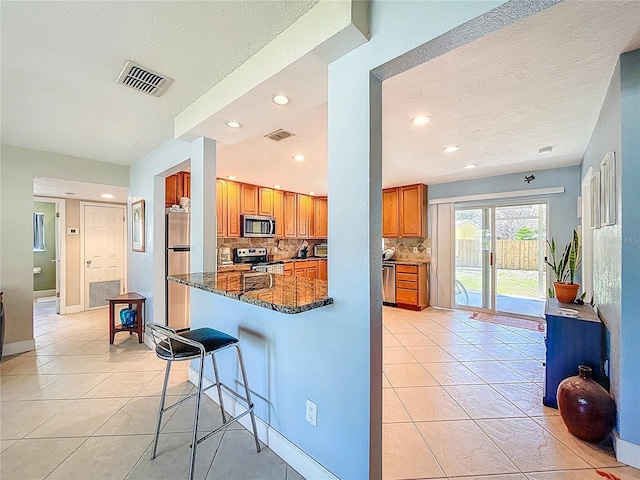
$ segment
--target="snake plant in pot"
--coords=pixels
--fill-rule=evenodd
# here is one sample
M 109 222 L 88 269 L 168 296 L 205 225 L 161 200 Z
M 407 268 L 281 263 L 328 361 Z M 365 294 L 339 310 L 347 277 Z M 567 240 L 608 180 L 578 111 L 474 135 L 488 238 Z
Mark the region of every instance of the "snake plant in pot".
M 579 267 L 581 261 L 580 254 L 580 247 L 578 233 L 574 229 L 571 241 L 566 245 L 562 254 L 559 258 L 556 258 L 556 245 L 553 238 L 550 243 L 547 239 L 547 244 L 549 248 L 550 258 L 545 256 L 545 262 L 553 271 L 555 276 L 554 289 L 549 288 L 549 297 L 554 299 L 554 293 L 559 302 L 566 303 L 573 303 L 577 295 L 580 285 L 574 282 L 576 269 Z

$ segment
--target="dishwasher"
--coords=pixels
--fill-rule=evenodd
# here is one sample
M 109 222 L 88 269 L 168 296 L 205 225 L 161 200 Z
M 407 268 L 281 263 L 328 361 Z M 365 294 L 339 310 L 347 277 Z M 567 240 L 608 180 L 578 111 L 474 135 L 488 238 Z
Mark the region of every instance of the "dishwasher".
M 383 304 L 396 306 L 396 265 L 392 263 L 383 262 L 382 269 L 382 282 Z

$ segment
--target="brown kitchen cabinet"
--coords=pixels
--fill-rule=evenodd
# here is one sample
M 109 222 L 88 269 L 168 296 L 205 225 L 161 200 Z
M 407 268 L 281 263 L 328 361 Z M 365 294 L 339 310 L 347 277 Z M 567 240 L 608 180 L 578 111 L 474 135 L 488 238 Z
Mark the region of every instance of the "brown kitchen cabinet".
M 314 214 L 315 234 L 315 238 L 328 238 L 328 206 L 327 197 L 316 197 L 314 200 Z
M 396 264 L 396 302 L 398 307 L 415 310 L 422 310 L 429 306 L 428 287 L 428 264 L 412 265 L 406 265 Z
M 276 237 L 280 238 L 284 237 L 284 220 L 285 216 L 284 211 L 284 192 L 280 190 L 273 190 L 273 216 L 276 220 Z
M 383 216 L 382 222 L 383 236 L 385 238 L 396 238 L 400 237 L 399 205 L 398 203 L 399 199 L 399 192 L 398 188 L 392 188 L 383 190 L 382 196 L 383 208 L 382 206 Z
M 216 185 L 216 209 L 217 231 L 217 237 L 227 237 L 228 232 L 227 227 L 228 222 L 227 209 L 227 192 L 226 181 L 217 178 Z
M 297 236 L 296 207 L 297 195 L 292 192 L 284 192 L 284 236 L 288 238 L 294 238 Z
M 310 278 L 315 279 L 318 277 L 318 261 L 298 261 L 294 263 L 294 272 L 296 277 Z
M 240 218 L 241 204 L 240 200 L 241 184 L 235 182 L 230 181 L 226 182 L 227 204 L 226 202 L 227 210 L 227 237 L 240 237 Z
M 240 193 L 240 208 L 241 214 L 258 215 L 259 208 L 258 195 L 258 187 L 254 185 L 246 184 L 241 184 Z
M 260 187 L 258 189 L 258 199 L 259 197 L 258 206 L 258 214 L 265 216 L 274 216 L 274 190 L 270 188 Z
M 318 268 L 318 273 L 317 278 L 321 280 L 328 280 L 328 264 L 327 260 L 319 260 L 318 262 L 317 260 Z
M 289 262 L 284 264 L 284 275 L 293 276 L 294 276 L 294 264 L 293 262 Z
M 181 196 L 190 198 L 190 172 L 179 172 L 166 178 L 165 183 L 165 206 L 170 207 L 173 205 L 179 205 Z
M 296 236 L 299 238 L 309 238 L 309 219 L 310 201 L 310 197 L 306 195 L 302 194 L 297 194 L 297 216 L 297 232 Z
M 415 184 L 387 189 L 383 190 L 383 237 L 388 238 L 427 238 L 428 188 L 425 184 Z

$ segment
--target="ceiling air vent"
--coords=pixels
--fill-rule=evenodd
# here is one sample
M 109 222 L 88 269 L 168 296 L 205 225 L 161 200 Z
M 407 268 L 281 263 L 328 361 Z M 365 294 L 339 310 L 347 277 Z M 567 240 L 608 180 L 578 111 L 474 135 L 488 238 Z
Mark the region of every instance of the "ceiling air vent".
M 124 85 L 155 97 L 161 96 L 173 82 L 173 79 L 147 68 L 132 61 L 128 60 L 125 66 L 115 82 Z
M 295 134 L 284 130 L 283 129 L 279 129 L 275 131 L 264 136 L 267 138 L 271 139 L 275 141 L 280 141 L 290 137 L 295 136 Z

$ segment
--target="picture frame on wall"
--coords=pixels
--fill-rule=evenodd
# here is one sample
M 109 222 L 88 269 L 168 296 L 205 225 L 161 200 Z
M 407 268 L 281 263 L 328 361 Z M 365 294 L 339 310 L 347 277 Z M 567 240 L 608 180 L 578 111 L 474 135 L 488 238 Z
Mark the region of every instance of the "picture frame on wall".
M 616 182 L 615 159 L 614 152 L 608 152 L 604 157 L 601 163 L 601 226 L 611 225 L 615 225 L 616 221 Z
M 135 252 L 145 252 L 145 200 L 140 200 L 136 202 L 133 202 L 131 207 L 132 211 L 131 217 L 132 221 L 132 250 Z
M 595 172 L 592 176 L 590 182 L 591 206 L 591 228 L 596 229 L 600 228 L 601 224 L 601 194 L 600 190 L 601 182 L 601 176 L 600 172 Z

